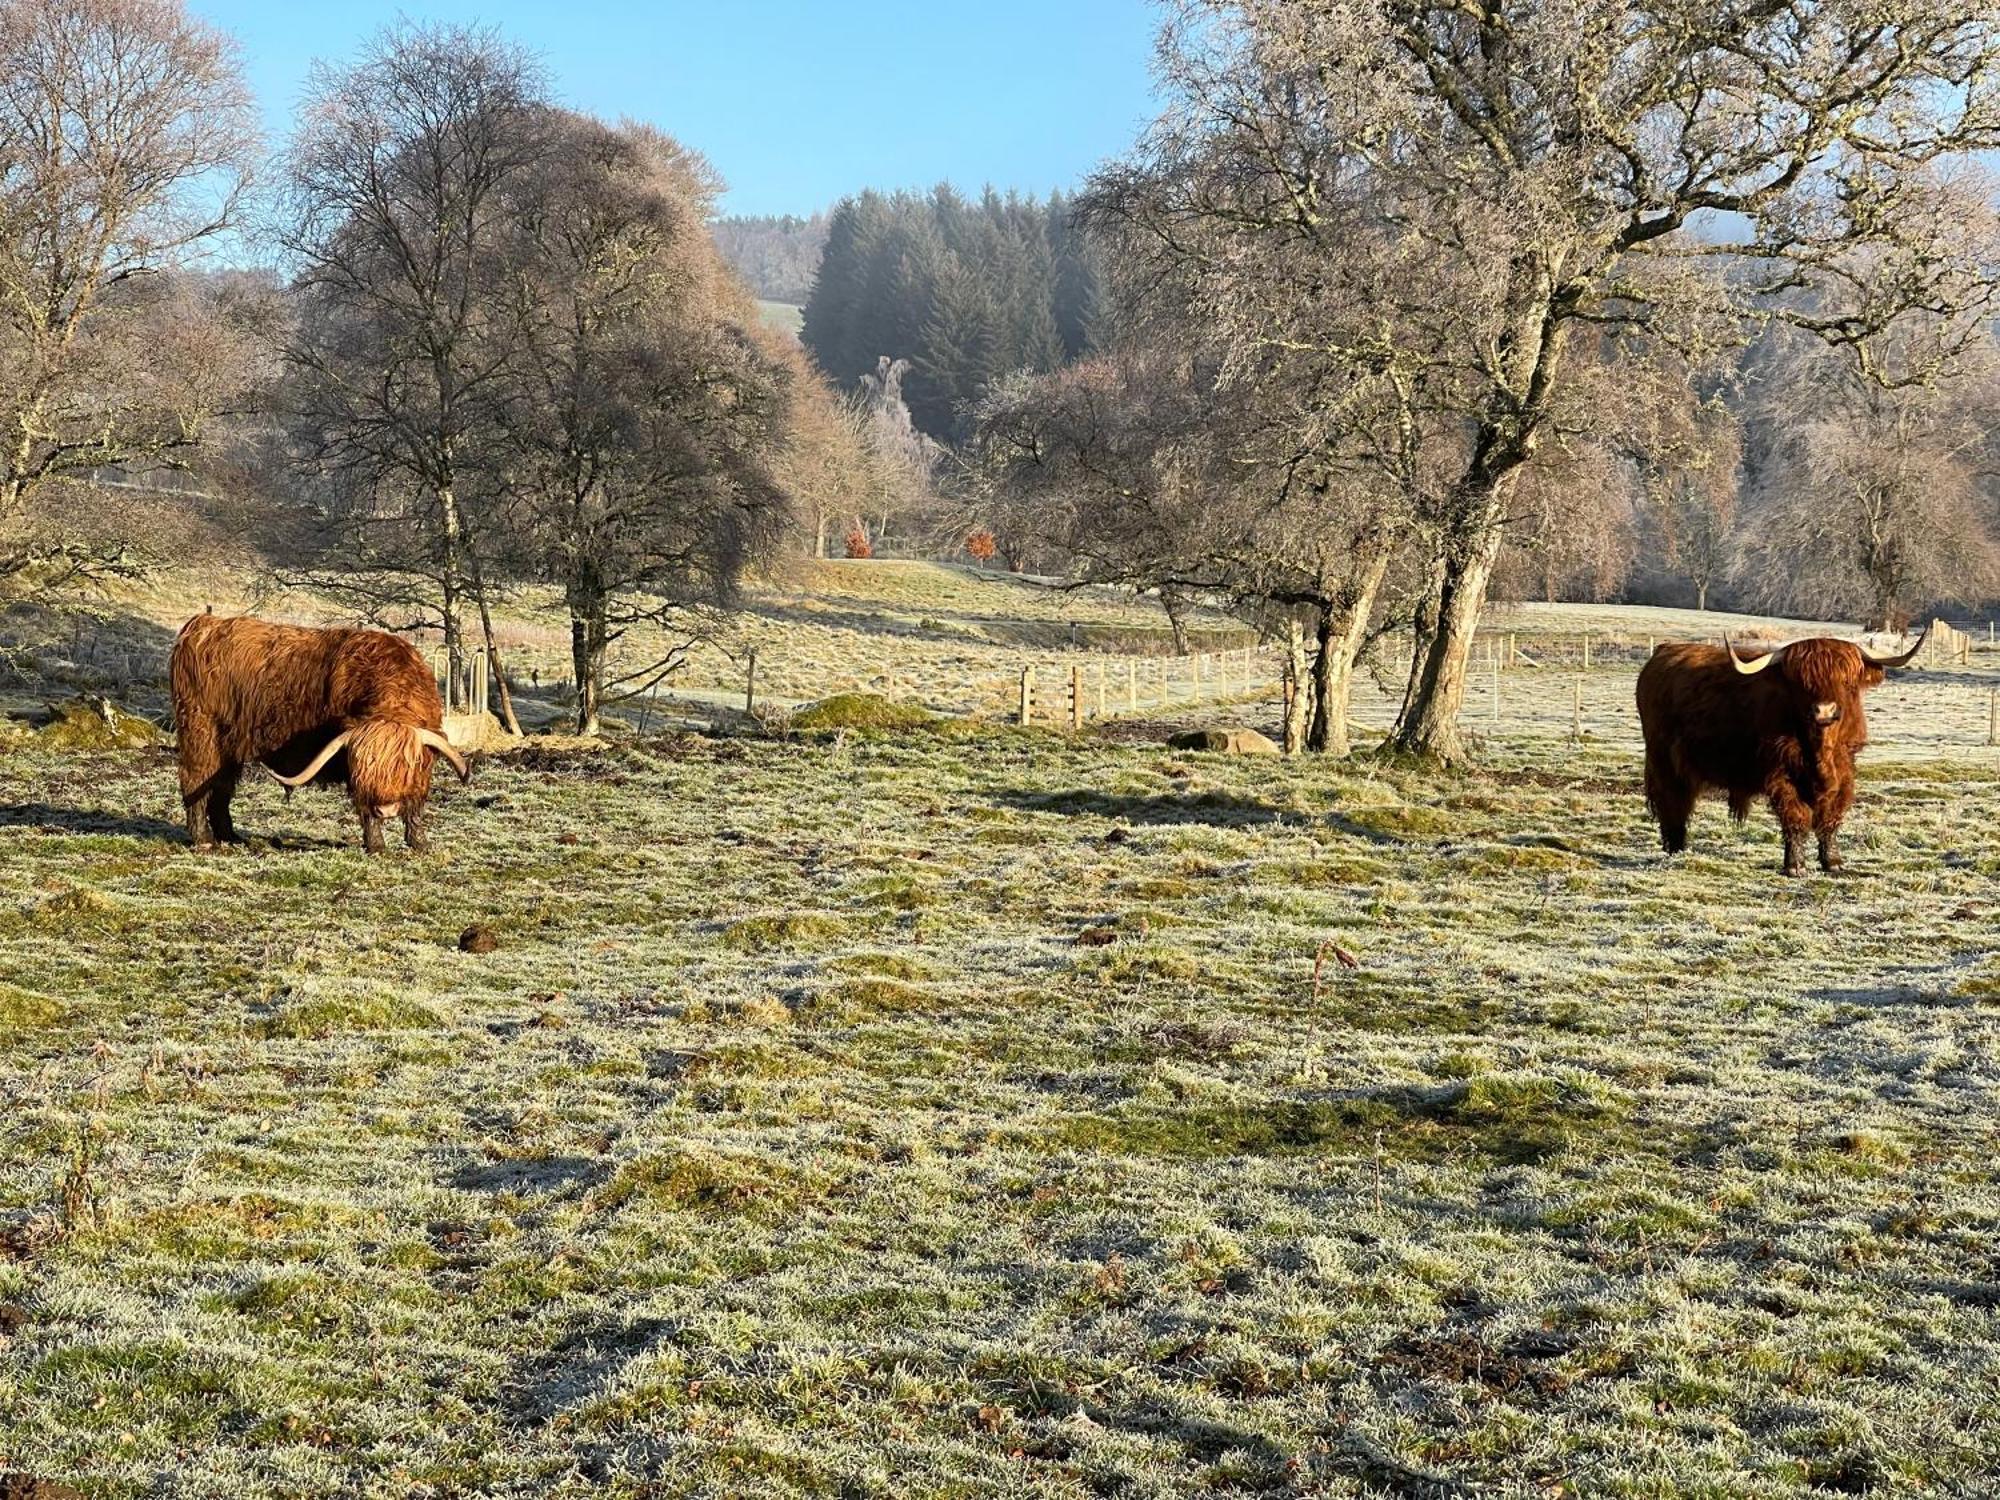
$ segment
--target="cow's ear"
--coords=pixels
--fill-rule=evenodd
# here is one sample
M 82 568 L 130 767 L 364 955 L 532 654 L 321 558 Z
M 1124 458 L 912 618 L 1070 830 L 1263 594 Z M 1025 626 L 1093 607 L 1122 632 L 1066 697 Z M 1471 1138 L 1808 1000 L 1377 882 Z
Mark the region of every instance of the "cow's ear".
M 1882 684 L 1885 680 L 1885 673 L 1882 668 L 1868 663 L 1863 669 L 1861 686 L 1865 690 Z

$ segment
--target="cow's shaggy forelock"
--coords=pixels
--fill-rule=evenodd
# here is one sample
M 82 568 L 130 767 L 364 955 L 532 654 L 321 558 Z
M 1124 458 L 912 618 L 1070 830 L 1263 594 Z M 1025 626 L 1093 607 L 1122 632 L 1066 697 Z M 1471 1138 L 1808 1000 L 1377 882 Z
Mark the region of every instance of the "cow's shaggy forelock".
M 1793 685 L 1804 702 L 1836 702 L 1846 711 L 1859 709 L 1861 691 L 1882 681 L 1882 671 L 1869 665 L 1858 649 L 1849 642 L 1823 638 L 1798 641 L 1786 647 L 1776 668 L 1785 681 Z

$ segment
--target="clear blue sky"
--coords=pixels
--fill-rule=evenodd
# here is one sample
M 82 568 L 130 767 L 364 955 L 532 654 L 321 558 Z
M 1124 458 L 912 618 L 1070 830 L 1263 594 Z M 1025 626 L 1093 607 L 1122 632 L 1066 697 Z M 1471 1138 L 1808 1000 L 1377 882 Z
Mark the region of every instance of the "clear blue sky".
M 295 0 L 189 0 L 191 10 L 236 36 L 274 142 L 286 131 L 311 61 L 346 59 L 364 38 L 397 17 L 490 24 L 542 56 L 562 102 L 602 116 L 650 121 L 708 156 L 729 183 L 725 212 L 806 213 L 861 187 L 922 187 L 947 178 L 971 191 L 987 183 L 1037 192 L 1074 185 L 1100 161 L 1123 150 L 1152 112 L 1149 67 L 1157 14 L 1147 0 L 635 0 L 581 0 L 537 4 L 519 0 L 417 0 L 413 3 L 308 4 Z

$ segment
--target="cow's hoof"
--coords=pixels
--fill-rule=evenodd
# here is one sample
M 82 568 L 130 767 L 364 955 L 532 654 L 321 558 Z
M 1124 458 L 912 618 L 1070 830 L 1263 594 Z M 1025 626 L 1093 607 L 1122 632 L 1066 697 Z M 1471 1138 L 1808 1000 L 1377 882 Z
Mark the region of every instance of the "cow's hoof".
M 1806 872 L 1803 866 L 1791 866 L 1781 866 L 1781 874 L 1786 877 L 1796 879 L 1805 877 Z

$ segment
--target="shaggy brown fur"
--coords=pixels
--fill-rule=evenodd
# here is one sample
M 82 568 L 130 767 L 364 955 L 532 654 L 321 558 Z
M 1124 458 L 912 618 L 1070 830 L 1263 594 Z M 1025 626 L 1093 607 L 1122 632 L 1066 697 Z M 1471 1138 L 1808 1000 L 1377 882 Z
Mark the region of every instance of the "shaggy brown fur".
M 364 846 L 372 853 L 383 849 L 383 820 L 400 815 L 409 847 L 425 848 L 424 818 L 434 753 L 449 753 L 463 778 L 467 772 L 462 756 L 441 750 L 443 707 L 431 673 L 413 646 L 384 632 L 358 629 L 312 629 L 204 614 L 184 625 L 172 651 L 170 673 L 179 755 L 180 784 L 190 836 L 197 845 L 237 841 L 229 805 L 244 766 L 259 762 L 282 778 L 297 778 L 342 733 L 346 742 L 311 778 L 317 784 L 347 784 L 362 823 Z
M 1785 645 L 1765 670 L 1747 676 L 1733 664 L 1727 648 L 1677 642 L 1659 647 L 1638 675 L 1637 704 L 1646 746 L 1645 790 L 1668 853 L 1685 850 L 1689 816 L 1704 789 L 1723 792 L 1733 816 L 1741 821 L 1759 796 L 1769 801 L 1784 836 L 1783 873 L 1802 875 L 1805 835 L 1816 832 L 1820 865 L 1829 872 L 1842 866 L 1837 833 L 1855 797 L 1855 759 L 1868 740 L 1861 694 L 1884 681 L 1884 670 L 1849 642 L 1819 637 Z

